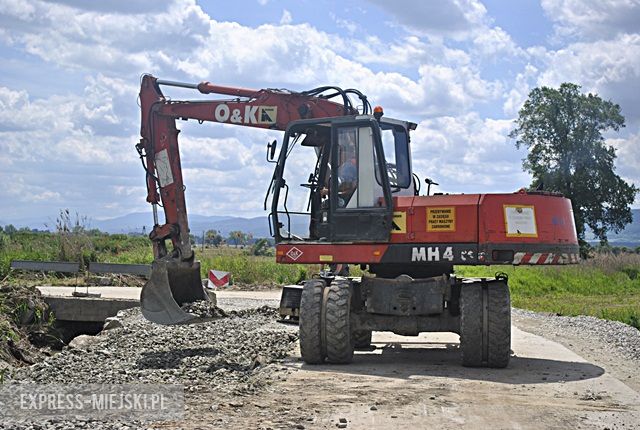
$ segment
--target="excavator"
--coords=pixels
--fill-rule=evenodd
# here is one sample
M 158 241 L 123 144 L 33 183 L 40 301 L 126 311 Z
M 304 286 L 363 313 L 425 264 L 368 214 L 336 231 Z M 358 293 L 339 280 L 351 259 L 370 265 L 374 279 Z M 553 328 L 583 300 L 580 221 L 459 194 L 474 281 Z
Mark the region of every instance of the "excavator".
M 499 273 L 490 278 L 467 278 L 456 276 L 453 265 L 558 265 L 579 263 L 578 244 L 570 200 L 555 192 L 519 190 L 512 193 L 476 194 L 431 194 L 432 179 L 425 180 L 429 187 L 427 195 L 420 195 L 420 181 L 412 169 L 410 135 L 417 123 L 385 117 L 383 107 L 374 107 L 360 90 L 326 86 L 299 92 L 281 89 L 256 90 L 216 85 L 206 81 L 196 84 L 163 80 L 144 74 L 140 86 L 141 138 L 136 147 L 146 175 L 147 201 L 152 205 L 154 226 L 150 234 L 154 255 L 151 274 L 141 293 L 141 310 L 146 319 L 159 324 L 186 324 L 200 321 L 196 315 L 184 309 L 191 303 L 210 299 L 201 282 L 200 266 L 191 244 L 176 120 L 195 120 L 283 131 L 284 137 L 278 153 L 276 140 L 267 145 L 266 161 L 275 165 L 264 201 L 269 227 L 276 244 L 276 262 L 284 264 L 317 264 L 327 268 L 297 288 L 284 288 L 281 308 L 291 309 L 298 320 L 301 356 L 308 364 L 352 362 L 355 348 L 370 348 L 372 331 L 390 331 L 403 335 L 417 335 L 422 332 L 453 332 L 459 334 L 462 365 L 503 368 L 510 360 L 510 299 L 507 276 Z M 162 87 L 193 90 L 198 99 L 179 100 L 163 95 Z M 348 265 L 360 265 L 364 276 L 348 277 Z M 158 205 L 164 210 L 164 222 L 158 218 Z

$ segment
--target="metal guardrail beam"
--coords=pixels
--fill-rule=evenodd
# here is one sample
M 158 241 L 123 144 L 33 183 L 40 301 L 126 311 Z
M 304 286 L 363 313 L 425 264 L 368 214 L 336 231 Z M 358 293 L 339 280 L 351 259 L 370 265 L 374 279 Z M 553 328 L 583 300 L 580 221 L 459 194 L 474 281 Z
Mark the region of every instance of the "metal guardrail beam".
M 129 274 L 149 277 L 151 270 L 151 266 L 142 264 L 128 264 L 106 263 L 99 263 L 91 262 L 89 265 L 89 272 L 94 273 L 104 273 L 125 274 Z
M 10 269 L 21 270 L 53 272 L 74 273 L 78 273 L 80 270 L 80 264 L 76 262 L 41 261 L 19 260 L 13 260 L 10 264 Z

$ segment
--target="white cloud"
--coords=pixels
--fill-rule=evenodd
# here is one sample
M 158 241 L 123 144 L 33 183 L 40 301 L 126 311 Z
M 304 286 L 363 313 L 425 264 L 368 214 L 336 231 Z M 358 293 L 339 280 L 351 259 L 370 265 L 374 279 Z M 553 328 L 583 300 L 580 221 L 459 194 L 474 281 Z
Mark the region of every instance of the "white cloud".
M 419 35 L 461 37 L 481 26 L 486 20 L 486 9 L 479 0 L 455 0 L 443 2 L 406 0 L 397 0 L 393 2 L 382 0 L 370 0 L 370 2 L 377 5 L 396 17 L 399 22 Z
M 284 9 L 282 15 L 280 19 L 280 24 L 282 25 L 286 25 L 291 24 L 292 20 L 292 16 L 290 12 L 288 10 Z
M 506 115 L 510 117 L 515 117 L 527 98 L 529 93 L 535 86 L 535 80 L 539 73 L 538 69 L 531 64 L 527 64 L 522 72 L 517 75 L 514 83 L 506 96 L 506 99 L 503 105 L 503 110 Z
M 30 3 L 33 13 L 25 13 L 20 8 L 0 8 L 0 39 L 9 45 L 23 48 L 28 53 L 40 57 L 47 61 L 72 69 L 99 70 L 103 72 L 129 70 L 135 75 L 145 71 L 151 71 L 161 63 L 165 55 L 180 59 L 185 54 L 185 47 L 200 45 L 209 32 L 209 18 L 192 0 L 174 0 L 167 6 L 155 11 L 155 7 L 145 14 L 124 14 L 117 12 L 97 12 L 93 10 L 79 10 L 63 4 L 34 1 Z
M 640 3 L 636 0 L 542 0 L 542 5 L 548 17 L 556 23 L 556 31 L 561 36 L 579 36 L 591 39 L 604 37 L 608 38 L 617 36 L 622 33 L 637 33 L 639 29 L 640 17 Z
M 557 86 L 563 82 L 572 82 L 582 85 L 584 91 L 594 92 L 621 105 L 623 113 L 629 122 L 640 122 L 640 107 L 637 101 L 637 94 L 640 94 L 640 34 L 623 34 L 611 40 L 602 40 L 594 42 L 587 42 L 573 43 L 561 49 L 546 52 L 542 58 L 546 68 L 541 74 L 538 80 L 539 85 Z
M 479 73 L 468 66 L 456 68 L 437 66 L 424 65 L 419 68 L 421 86 L 425 94 L 418 102 L 423 108 L 423 112 L 432 115 L 454 115 L 461 114 L 469 109 L 476 103 L 488 102 L 499 97 L 502 89 L 499 83 L 486 81 L 480 77 Z
M 616 150 L 617 158 L 615 162 L 617 173 L 624 179 L 629 182 L 633 183 L 640 188 L 640 131 L 627 137 L 628 138 L 613 137 L 606 140 L 606 144 L 613 146 Z M 637 198 L 638 201 L 640 198 L 640 194 Z
M 473 41 L 475 48 L 474 52 L 477 57 L 484 59 L 494 58 L 507 56 L 508 57 L 515 58 L 526 55 L 524 51 L 518 47 L 509 34 L 500 27 L 488 27 L 474 34 Z
M 359 30 L 359 26 L 356 22 L 337 16 L 333 13 L 330 13 L 330 16 L 336 24 L 338 28 L 342 28 L 346 30 L 351 35 L 355 34 Z
M 387 115 L 421 123 L 413 138 L 416 169 L 440 181 L 447 190 L 464 192 L 497 190 L 510 191 L 530 182 L 520 168 L 521 154 L 506 137 L 511 120 L 483 118 L 474 110 L 497 107 L 492 116 L 500 116 L 500 103 L 506 118 L 512 118 L 531 88 L 541 83 L 555 85 L 568 79 L 621 103 L 627 119 L 640 118 L 634 99 L 638 91 L 638 34 L 621 34 L 608 41 L 578 42 L 553 50 L 539 46 L 522 51 L 507 32 L 493 24 L 483 5 L 475 0 L 394 3 L 373 1 L 409 31 L 389 40 L 380 35 L 371 36 L 354 21 L 332 15 L 338 27 L 348 31 L 322 31 L 310 24 L 292 24 L 292 14 L 284 9 L 280 25 L 249 26 L 212 19 L 192 0 L 109 2 L 83 2 L 79 0 L 15 2 L 0 0 L 0 43 L 62 74 L 70 70 L 85 80 L 76 83 L 77 90 L 50 90 L 51 96 L 36 97 L 17 85 L 0 86 L 0 182 L 18 182 L 40 207 L 65 205 L 87 211 L 144 209 L 144 175 L 132 145 L 139 139 L 138 77 L 145 71 L 165 79 L 197 82 L 203 79 L 225 85 L 260 88 L 281 87 L 301 90 L 325 84 L 361 89 L 376 104 L 383 104 Z M 193 122 L 180 123 L 182 157 L 190 212 L 258 215 L 273 166 L 264 161 L 266 141 L 282 138 L 279 132 L 219 125 L 199 126 Z M 632 159 L 637 152 L 637 132 L 633 138 L 615 141 L 622 157 Z M 193 92 L 167 89 L 167 95 L 177 100 L 199 98 Z M 489 70 L 508 64 L 511 77 L 497 76 Z
M 440 184 L 440 188 L 448 192 L 462 192 L 466 193 L 494 191 L 511 192 L 530 183 L 530 178 L 521 170 L 521 161 L 525 153 L 516 149 L 514 143 L 507 136 L 513 125 L 511 120 L 482 119 L 476 112 L 455 117 L 445 116 L 421 121 L 413 135 L 412 142 L 414 165 L 418 174 L 433 178 Z

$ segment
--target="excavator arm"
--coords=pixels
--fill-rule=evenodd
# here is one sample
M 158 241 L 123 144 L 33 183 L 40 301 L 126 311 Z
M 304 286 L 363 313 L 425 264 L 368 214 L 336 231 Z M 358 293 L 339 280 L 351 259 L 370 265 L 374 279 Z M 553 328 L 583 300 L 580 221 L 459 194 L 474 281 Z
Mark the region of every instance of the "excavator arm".
M 141 122 L 141 140 L 136 146 L 146 173 L 147 201 L 153 206 L 154 226 L 149 236 L 153 244 L 154 260 L 151 277 L 143 289 L 141 296 L 141 305 L 144 316 L 151 321 L 163 324 L 187 323 L 195 317 L 180 308 L 183 304 L 207 298 L 201 283 L 199 263 L 195 259 L 189 236 L 189 228 L 178 140 L 179 131 L 176 126 L 175 119 L 205 121 L 284 131 L 290 122 L 301 119 L 323 118 L 359 114 L 358 109 L 353 106 L 350 95 L 356 95 L 360 100 L 363 114 L 370 113 L 370 106 L 365 96 L 357 90 L 345 90 L 335 87 L 322 87 L 302 92 L 274 89 L 255 90 L 214 85 L 208 82 L 192 84 L 160 80 L 151 75 L 143 75 L 140 92 Z M 161 92 L 161 86 L 170 86 L 197 90 L 200 94 L 215 94 L 231 97 L 226 99 L 181 101 L 169 99 Z M 160 223 L 157 206 L 163 207 L 166 222 Z M 171 250 L 167 246 L 167 241 L 171 242 Z M 341 103 L 330 100 L 337 98 Z

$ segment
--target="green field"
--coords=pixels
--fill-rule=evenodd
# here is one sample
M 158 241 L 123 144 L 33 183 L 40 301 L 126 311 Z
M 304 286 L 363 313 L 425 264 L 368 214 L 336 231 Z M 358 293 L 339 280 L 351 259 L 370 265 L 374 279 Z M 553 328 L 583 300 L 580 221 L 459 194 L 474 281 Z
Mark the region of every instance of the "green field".
M 640 254 L 628 253 L 596 255 L 578 265 L 550 267 L 522 267 L 502 266 L 480 267 L 462 266 L 456 267 L 456 275 L 471 277 L 490 277 L 501 271 L 508 274 L 513 306 L 531 310 L 556 313 L 562 315 L 590 315 L 602 318 L 621 321 L 640 329 Z M 5 282 L 24 282 L 9 274 L 9 262 L 14 259 L 53 260 L 82 260 L 85 265 L 92 261 L 123 263 L 150 263 L 152 259 L 151 245 L 147 238 L 121 235 L 85 234 L 75 237 L 62 237 L 58 234 L 18 232 L 11 235 L 0 235 L 0 280 L 8 276 Z M 211 268 L 231 272 L 235 283 L 253 285 L 271 285 L 294 284 L 311 276 L 319 270 L 319 266 L 309 265 L 277 265 L 273 256 L 251 256 L 250 247 L 240 248 L 222 246 L 218 248 L 196 248 L 196 257 L 201 260 L 202 276 Z M 47 277 L 45 282 L 62 283 L 70 279 Z M 360 270 L 354 270 L 351 274 L 358 275 Z M 42 283 L 46 279 L 40 278 L 36 280 Z
M 475 267 L 467 266 L 457 267 L 456 272 L 459 276 L 476 277 L 485 277 L 494 276 L 498 271 L 508 274 L 513 307 L 565 315 L 590 315 L 606 319 L 621 321 L 640 329 L 640 254 L 623 253 L 618 255 L 608 254 L 598 254 L 578 265 L 547 267 L 525 266 L 521 267 L 507 266 Z

